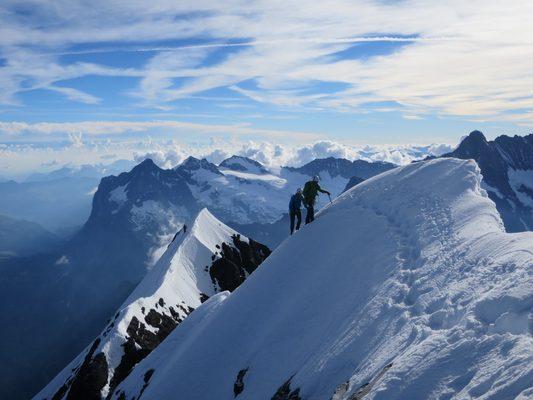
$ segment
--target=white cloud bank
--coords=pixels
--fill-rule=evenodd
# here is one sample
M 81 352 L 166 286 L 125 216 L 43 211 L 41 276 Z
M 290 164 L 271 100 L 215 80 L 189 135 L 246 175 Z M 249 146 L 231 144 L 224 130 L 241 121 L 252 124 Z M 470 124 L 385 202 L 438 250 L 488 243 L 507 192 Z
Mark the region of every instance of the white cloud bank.
M 60 168 L 64 165 L 100 164 L 104 163 L 108 164 L 120 159 L 133 160 L 137 162 L 150 158 L 163 168 L 172 168 L 191 155 L 200 158 L 205 158 L 217 164 L 234 154 L 248 157 L 257 160 L 267 167 L 275 170 L 282 166 L 300 166 L 316 158 L 337 157 L 351 160 L 360 159 L 371 161 L 385 161 L 397 164 L 405 164 L 417 159 L 422 159 L 429 155 L 440 155 L 451 150 L 452 146 L 447 144 L 429 145 L 395 145 L 353 146 L 329 140 L 320 140 L 304 145 L 287 145 L 277 144 L 270 141 L 257 141 L 213 140 L 207 144 L 183 144 L 173 140 L 155 140 L 151 139 L 126 141 L 97 141 L 78 135 L 73 135 L 70 141 L 60 146 L 22 144 L 0 145 L 0 164 L 1 178 L 11 178 L 20 179 L 33 172 L 46 172 Z

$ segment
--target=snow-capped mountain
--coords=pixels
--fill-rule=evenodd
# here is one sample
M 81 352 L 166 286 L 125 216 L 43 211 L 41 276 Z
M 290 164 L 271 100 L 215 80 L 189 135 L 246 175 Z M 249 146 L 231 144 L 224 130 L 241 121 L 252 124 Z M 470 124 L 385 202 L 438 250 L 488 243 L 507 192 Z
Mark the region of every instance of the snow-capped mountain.
M 87 236 L 108 236 L 110 241 L 118 236 L 123 237 L 127 234 L 131 246 L 138 246 L 155 262 L 172 236 L 185 223 L 190 221 L 200 208 L 188 187 L 186 178 L 175 171 L 160 169 L 151 159 L 146 159 L 135 167 L 129 172 L 103 178 L 94 196 L 92 213 L 79 236 L 85 241 Z M 141 271 L 140 279 L 146 271 Z
M 218 293 L 199 307 L 119 384 L 110 398 L 155 400 L 179 397 L 186 399 L 268 399 L 285 400 L 424 399 L 461 398 L 524 399 L 533 397 L 533 343 L 531 337 L 533 232 L 507 234 L 496 208 L 481 185 L 480 171 L 473 161 L 449 158 L 426 161 L 401 167 L 369 179 L 349 190 L 320 212 L 316 221 L 285 241 L 234 294 Z
M 500 136 L 493 141 L 487 141 L 484 135 L 477 130 L 468 135 L 453 152 L 444 155 L 443 157 L 454 157 L 464 159 L 475 159 L 480 168 L 483 178 L 483 186 L 487 191 L 490 197 L 495 202 L 508 232 L 518 232 L 528 230 L 533 230 L 533 134 L 526 136 Z
M 270 173 L 263 165 L 256 161 L 246 157 L 235 155 L 231 157 L 222 161 L 219 165 L 220 168 L 236 171 L 247 172 L 255 174 L 265 174 Z
M 224 221 L 241 224 L 258 223 L 264 224 L 277 221 L 287 212 L 288 201 L 293 193 L 314 175 L 321 176 L 321 185 L 326 188 L 335 196 L 342 192 L 350 178 L 357 176 L 364 178 L 376 175 L 395 166 L 391 164 L 378 162 L 374 163 L 359 160 L 352 162 L 342 159 L 331 158 L 313 161 L 300 168 L 283 167 L 277 173 L 270 172 L 259 163 L 247 158 L 234 156 L 222 162 L 218 167 L 204 159 L 200 160 L 190 157 L 174 170 L 187 178 L 187 183 L 193 195 L 203 207 L 207 207 Z M 327 204 L 328 198 L 322 198 L 318 206 Z
M 205 209 L 198 214 L 191 227 L 185 226 L 177 233 L 161 258 L 121 306 L 98 337 L 34 398 L 37 399 L 55 399 L 106 398 L 128 375 L 134 367 L 152 351 L 198 306 L 216 293 L 235 290 L 271 253 L 268 248 L 239 234 L 219 221 Z
M 174 169 L 164 170 L 147 159 L 128 172 L 103 178 L 94 195 L 92 213 L 83 228 L 53 256 L 11 260 L 4 275 L 10 277 L 0 295 L 3 299 L 18 298 L 17 302 L 5 310 L 1 318 L 10 328 L 4 330 L 5 346 L 2 353 L 18 362 L 0 367 L 0 383 L 14 392 L 35 391 L 47 382 L 93 338 L 99 333 L 109 315 L 120 306 L 165 250 L 175 233 L 185 224 L 190 225 L 195 215 L 204 207 L 208 207 L 217 218 L 236 227 L 247 237 L 256 237 L 268 245 L 276 245 L 288 235 L 288 223 L 285 216 L 290 195 L 310 177 L 302 173 L 285 170 L 265 173 L 263 168 L 247 159 L 233 157 L 219 167 L 204 160 L 191 158 Z M 338 176 L 331 178 L 330 172 L 324 170 L 322 185 L 334 194 L 341 193 L 348 179 Z M 37 339 L 33 333 L 38 330 L 43 333 Z M 10 322 L 15 320 L 20 321 L 16 328 Z M 320 207 L 325 203 L 326 198 L 321 198 Z M 26 293 L 19 298 L 15 293 Z
M 332 179 L 338 176 L 349 179 L 355 176 L 364 179 L 371 177 L 396 167 L 396 165 L 386 162 L 369 162 L 362 160 L 351 161 L 340 158 L 329 157 L 324 159 L 316 159 L 301 167 L 295 168 L 286 167 L 287 170 L 301 173 L 309 176 L 320 175 L 327 172 Z

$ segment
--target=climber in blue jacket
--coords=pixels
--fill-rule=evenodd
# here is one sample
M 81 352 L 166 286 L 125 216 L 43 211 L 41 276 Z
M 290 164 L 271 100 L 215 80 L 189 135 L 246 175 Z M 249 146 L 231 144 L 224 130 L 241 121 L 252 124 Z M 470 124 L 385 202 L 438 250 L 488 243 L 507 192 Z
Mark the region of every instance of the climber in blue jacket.
M 301 188 L 298 188 L 295 194 L 291 196 L 289 204 L 290 226 L 290 234 L 292 235 L 294 231 L 295 227 L 295 219 L 297 219 L 296 230 L 299 230 L 301 223 L 302 216 L 301 215 L 301 207 L 303 199 L 302 190 Z

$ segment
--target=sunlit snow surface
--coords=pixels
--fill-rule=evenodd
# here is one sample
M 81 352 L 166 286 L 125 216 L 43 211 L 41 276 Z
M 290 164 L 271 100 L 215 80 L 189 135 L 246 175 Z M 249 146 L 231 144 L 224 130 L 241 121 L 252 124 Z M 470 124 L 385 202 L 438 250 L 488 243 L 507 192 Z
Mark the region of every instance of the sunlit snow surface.
M 206 268 L 216 257 L 220 257 L 220 244 L 225 243 L 232 243 L 232 236 L 238 233 L 225 225 L 204 209 L 198 215 L 192 225 L 178 233 L 154 267 L 145 277 L 118 310 L 117 315 L 98 337 L 101 341 L 94 354 L 104 352 L 109 369 L 108 383 L 103 390 L 104 397 L 108 394 L 109 384 L 113 376 L 113 371 L 120 363 L 124 353 L 123 346 L 128 337 L 128 326 L 134 317 L 143 322 L 149 310 L 153 309 L 162 314 L 178 313 L 181 319 L 185 319 L 189 313 L 184 311 L 193 309 L 201 305 L 201 295 L 213 296 L 219 291 L 214 285 Z M 75 368 L 79 367 L 87 353 L 88 347 L 66 367 L 38 394 L 33 398 L 38 399 L 51 398 L 69 378 Z M 146 324 L 146 330 L 157 332 L 156 328 Z M 248 241 L 247 237 L 239 236 L 241 240 Z M 173 313 L 168 311 L 173 307 Z
M 143 360 L 119 387 L 129 399 L 140 394 L 147 370 L 155 369 L 141 399 L 234 399 L 233 388 L 238 372 L 247 368 L 243 390 L 238 399 L 270 399 L 291 376 L 291 391 L 299 387 L 301 399 L 330 399 L 337 390 L 336 399 L 347 399 L 391 364 L 370 389 L 365 399 L 527 399 L 533 397 L 533 347 L 531 313 L 533 302 L 533 233 L 506 234 L 494 205 L 480 186 L 480 174 L 475 162 L 452 159 L 440 159 L 405 166 L 370 179 L 348 191 L 320 213 L 316 221 L 285 241 L 239 289 L 229 296 L 222 294 L 212 297 L 183 322 L 150 356 Z

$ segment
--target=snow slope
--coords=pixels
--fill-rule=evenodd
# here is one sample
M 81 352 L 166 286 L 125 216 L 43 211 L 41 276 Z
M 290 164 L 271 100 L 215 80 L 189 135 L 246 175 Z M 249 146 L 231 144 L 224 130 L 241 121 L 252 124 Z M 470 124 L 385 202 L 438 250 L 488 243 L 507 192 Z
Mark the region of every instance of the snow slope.
M 198 214 L 191 228 L 186 227 L 178 232 L 161 258 L 131 294 L 96 340 L 89 346 L 37 395 L 35 399 L 76 399 L 82 394 L 106 397 L 109 392 L 128 375 L 134 365 L 145 357 L 181 322 L 208 297 L 225 290 L 233 290 L 271 253 L 266 247 L 242 236 L 219 221 L 205 209 Z
M 113 394 L 115 399 L 166 399 L 179 397 L 185 399 L 270 399 L 424 399 L 524 399 L 533 397 L 533 347 L 531 313 L 533 302 L 533 232 L 506 234 L 494 204 L 480 186 L 481 176 L 475 162 L 450 158 L 427 161 L 398 168 L 367 180 L 346 192 L 320 213 L 316 221 L 282 243 L 257 272 L 230 296 L 217 295 L 201 306 L 152 353 L 142 361 Z

